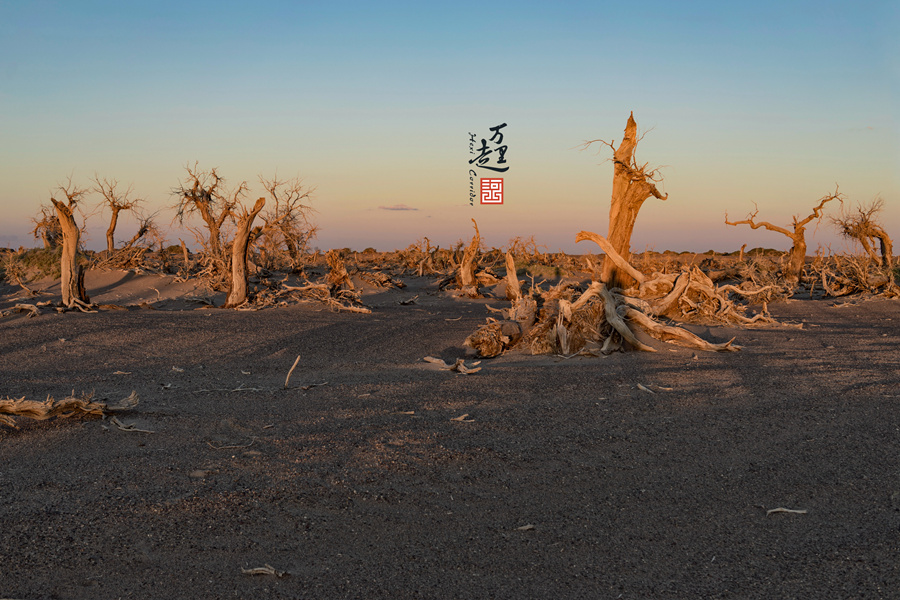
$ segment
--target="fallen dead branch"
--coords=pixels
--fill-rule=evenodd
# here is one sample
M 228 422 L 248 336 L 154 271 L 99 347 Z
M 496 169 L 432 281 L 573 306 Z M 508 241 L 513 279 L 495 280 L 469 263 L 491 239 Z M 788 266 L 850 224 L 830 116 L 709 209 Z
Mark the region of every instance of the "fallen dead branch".
M 196 393 L 221 392 L 255 392 L 268 391 L 264 388 L 252 388 L 244 387 L 244 384 L 240 384 L 237 388 L 230 389 L 228 388 L 200 389 L 193 392 Z
M 150 434 L 155 433 L 154 431 L 139 429 L 133 424 L 123 424 L 117 417 L 113 416 L 110 420 L 110 423 L 114 425 L 118 429 L 121 431 L 130 432 L 135 432 L 148 433 Z
M 80 397 L 70 396 L 58 401 L 49 396 L 45 401 L 31 401 L 24 398 L 14 399 L 0 399 L 0 423 L 14 428 L 18 428 L 13 417 L 26 417 L 38 420 L 44 420 L 56 417 L 66 418 L 78 415 L 103 415 L 130 410 L 137 406 L 139 399 L 137 393 L 133 391 L 129 396 L 123 399 L 117 405 L 110 405 L 104 402 L 96 402 L 92 400 L 93 394 L 84 394 Z
M 285 380 L 284 387 L 286 390 L 288 387 L 289 381 L 292 374 L 298 364 L 300 360 L 300 355 L 298 355 L 289 371 Z
M 767 516 L 774 514 L 782 513 L 795 514 L 807 514 L 807 510 L 803 509 L 790 509 L 782 507 L 778 507 L 773 509 L 767 510 Z
M 253 437 L 249 443 L 241 445 L 235 445 L 215 446 L 210 442 L 206 442 L 210 447 L 216 450 L 231 449 L 238 449 L 245 448 L 249 447 L 253 445 L 258 438 Z
M 473 362 L 470 367 L 465 365 L 464 359 L 460 358 L 456 360 L 454 364 L 451 365 L 440 359 L 428 356 L 423 358 L 424 360 L 431 363 L 439 365 L 442 370 L 448 370 L 458 372 L 462 374 L 472 374 L 481 370 L 481 367 L 477 367 L 480 363 L 480 361 Z
M 287 576 L 290 573 L 283 571 L 278 571 L 266 563 L 263 567 L 259 567 L 247 569 L 241 568 L 242 574 L 253 576 L 258 575 L 271 575 L 279 578 Z

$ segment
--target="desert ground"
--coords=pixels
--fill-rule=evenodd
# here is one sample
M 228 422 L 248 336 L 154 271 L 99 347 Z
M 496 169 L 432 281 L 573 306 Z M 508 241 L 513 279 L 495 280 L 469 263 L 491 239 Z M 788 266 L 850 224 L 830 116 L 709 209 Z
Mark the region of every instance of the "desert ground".
M 93 302 L 125 306 L 124 310 L 9 315 L 0 320 L 0 395 L 38 400 L 87 392 L 112 403 L 136 391 L 141 403 L 115 419 L 87 416 L 41 421 L 18 418 L 18 429 L 0 426 L 0 598 L 510 598 L 900 598 L 900 304 L 858 296 L 773 302 L 768 310 L 785 325 L 756 329 L 686 326 L 710 341 L 736 340 L 741 352 L 709 353 L 657 343 L 658 352 L 616 352 L 607 356 L 533 356 L 518 350 L 482 362 L 476 374 L 458 374 L 422 360 L 429 355 L 451 362 L 467 355 L 462 341 L 500 304 L 496 299 L 466 299 L 438 290 L 434 278 L 408 276 L 406 289 L 363 288 L 371 314 L 336 312 L 315 301 L 255 311 L 213 309 L 191 298 L 210 298 L 199 285 L 166 275 L 90 271 L 85 284 Z M 0 291 L 0 310 L 22 301 L 20 288 L 6 284 Z M 59 301 L 59 284 L 47 281 L 42 299 Z

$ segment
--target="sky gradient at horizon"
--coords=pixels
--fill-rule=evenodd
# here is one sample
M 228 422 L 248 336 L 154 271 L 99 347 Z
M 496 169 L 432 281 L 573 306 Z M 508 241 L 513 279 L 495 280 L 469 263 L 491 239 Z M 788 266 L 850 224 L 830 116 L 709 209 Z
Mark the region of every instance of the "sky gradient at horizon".
M 631 7 L 610 3 L 455 3 L 451 5 L 267 2 L 251 6 L 236 2 L 73 3 L 0 1 L 0 205 L 4 206 L 0 246 L 34 246 L 28 221 L 67 175 L 84 187 L 95 174 L 131 184 L 168 227 L 172 195 L 188 164 L 217 169 L 232 184 L 247 180 L 255 197 L 262 193 L 257 176 L 302 177 L 313 188 L 320 247 L 399 249 L 425 235 L 443 246 L 471 236 L 474 217 L 488 245 L 501 246 L 514 236 L 532 236 L 552 250 L 597 251 L 573 240 L 582 228 L 606 234 L 612 173 L 608 148 L 577 149 L 585 139 L 619 140 L 631 110 L 645 136 L 637 159 L 660 166 L 668 201 L 647 200 L 634 231 L 632 249 L 733 250 L 742 245 L 787 248 L 788 239 L 778 234 L 725 227 L 724 214 L 741 219 L 757 205 L 760 218 L 785 225 L 839 185 L 850 207 L 884 197 L 883 223 L 892 235 L 900 228 L 900 131 L 898 119 L 900 9 L 892 2 L 766 2 L 755 4 L 650 2 Z M 468 206 L 468 133 L 489 137 L 488 128 L 503 122 L 509 147 L 504 206 Z M 90 218 L 88 248 L 102 248 L 106 214 Z M 820 243 L 844 248 L 824 221 L 811 235 L 810 252 Z M 170 239 L 187 238 L 188 232 L 174 230 Z M 129 236 L 127 218 L 118 237 Z

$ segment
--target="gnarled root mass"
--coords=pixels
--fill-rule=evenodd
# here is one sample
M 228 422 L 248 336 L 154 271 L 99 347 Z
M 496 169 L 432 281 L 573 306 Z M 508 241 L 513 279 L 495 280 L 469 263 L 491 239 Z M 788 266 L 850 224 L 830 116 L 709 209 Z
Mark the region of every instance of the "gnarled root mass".
M 110 405 L 104 402 L 96 402 L 92 400 L 92 394 L 84 394 L 80 397 L 70 396 L 58 401 L 48 396 L 45 401 L 31 401 L 24 398 L 12 399 L 0 399 L 0 423 L 14 428 L 18 428 L 13 417 L 26 417 L 38 420 L 44 420 L 56 417 L 63 418 L 85 414 L 101 415 L 133 409 L 139 403 L 139 398 L 136 392 L 132 392 L 129 396 L 123 399 L 116 405 Z
M 564 282 L 545 291 L 535 287 L 524 294 L 516 277 L 511 256 L 507 256 L 507 290 L 512 306 L 501 311 L 502 319 L 491 319 L 466 339 L 465 345 L 475 349 L 481 357 L 493 357 L 512 347 L 525 347 L 533 354 L 609 353 L 618 350 L 633 349 L 655 351 L 646 341 L 645 335 L 670 343 L 707 351 L 735 351 L 741 349 L 731 341 L 723 343 L 711 343 L 678 326 L 662 324 L 657 318 L 686 322 L 748 326 L 775 323 L 762 313 L 747 318 L 742 307 L 728 296 L 733 295 L 746 299 L 763 298 L 776 291 L 773 286 L 717 286 L 697 267 L 670 274 L 655 273 L 649 277 L 638 271 L 614 251 L 605 239 L 589 232 L 582 232 L 578 238 L 598 241 L 619 270 L 632 277 L 637 284 L 628 290 L 612 289 L 595 280 L 584 290 L 576 284 Z

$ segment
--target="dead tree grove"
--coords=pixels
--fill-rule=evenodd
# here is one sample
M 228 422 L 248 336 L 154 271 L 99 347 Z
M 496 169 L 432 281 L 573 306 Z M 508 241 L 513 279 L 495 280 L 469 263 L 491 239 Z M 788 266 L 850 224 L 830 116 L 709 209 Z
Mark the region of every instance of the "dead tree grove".
M 187 215 L 198 214 L 206 225 L 207 233 L 193 231 L 203 245 L 206 263 L 203 273 L 210 287 L 229 291 L 225 307 L 236 307 L 248 301 L 248 270 L 250 247 L 263 236 L 274 236 L 279 248 L 285 245 L 293 269 L 300 266 L 301 254 L 316 230 L 307 217 L 312 208 L 302 202 L 309 198 L 311 191 L 303 186 L 299 178 L 286 181 L 260 179 L 272 201 L 270 210 L 263 214 L 263 224 L 253 227 L 254 221 L 268 203 L 265 197 L 259 198 L 251 210 L 247 210 L 242 201 L 249 188 L 243 181 L 233 190 L 225 191 L 224 182 L 215 169 L 205 172 L 195 167 L 187 167 L 188 176 L 184 184 L 174 190 L 178 197 L 177 218 L 183 223 Z M 229 233 L 234 226 L 234 236 L 228 241 L 226 225 Z
M 743 224 L 748 225 L 753 229 L 764 228 L 768 230 L 780 233 L 788 237 L 792 242 L 787 264 L 783 269 L 783 276 L 786 281 L 792 283 L 798 282 L 805 262 L 807 247 L 805 239 L 806 226 L 814 220 L 821 219 L 825 204 L 834 200 L 842 201 L 843 197 L 836 189 L 835 193 L 822 197 L 813 209 L 811 214 L 802 220 L 797 216 L 793 216 L 792 230 L 766 222 L 755 220 L 758 213 L 758 209 L 749 215 L 747 219 L 731 222 L 725 215 L 725 224 L 735 226 Z

